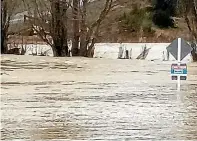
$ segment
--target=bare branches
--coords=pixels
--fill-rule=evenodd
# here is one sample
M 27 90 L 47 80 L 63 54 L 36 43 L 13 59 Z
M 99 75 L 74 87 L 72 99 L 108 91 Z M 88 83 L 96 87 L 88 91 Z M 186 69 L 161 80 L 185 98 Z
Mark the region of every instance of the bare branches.
M 19 2 L 16 0 L 2 0 L 1 3 L 1 53 L 8 53 L 7 43 L 8 37 L 8 32 L 10 25 L 11 20 L 13 16 L 17 14 L 16 7 L 18 6 Z
M 2 27 L 7 31 L 9 27 L 12 16 L 14 16 L 16 14 L 16 10 L 15 12 L 17 5 L 17 1 L 9 0 L 5 0 L 3 1 L 2 2 L 1 12 L 2 14 Z
M 42 40 L 48 44 L 48 45 L 53 46 L 52 41 L 51 43 L 49 39 L 47 39 L 47 35 L 48 36 L 44 30 L 45 29 L 40 28 L 42 27 L 37 27 L 33 26 L 33 28 Z
M 50 45 L 53 51 L 55 57 L 56 56 L 65 56 L 68 54 L 67 35 L 67 11 L 71 4 L 71 0 L 32 0 L 34 9 L 31 12 L 29 7 L 28 9 L 30 14 L 32 15 L 24 16 L 28 18 L 27 22 L 29 22 L 29 23 L 40 38 L 45 42 Z M 22 1 L 25 3 L 25 0 Z M 50 38 L 47 37 L 51 36 L 50 37 Z
M 111 10 L 112 6 L 113 0 L 106 0 L 106 2 L 104 8 L 101 12 L 98 19 L 91 25 L 91 28 L 93 28 L 102 22 L 103 20 L 109 12 Z
M 197 4 L 196 0 L 183 0 L 182 3 L 183 1 L 182 5 L 184 6 L 184 14 L 185 20 L 187 24 L 189 31 L 191 34 L 194 40 L 197 40 Z
M 94 44 L 96 43 L 99 32 L 100 26 L 102 22 L 107 16 L 110 11 L 111 10 L 117 6 L 117 3 L 115 3 L 115 0 L 106 0 L 104 6 L 104 7 L 101 11 L 98 17 L 92 24 L 88 25 L 87 24 L 87 10 L 88 4 L 91 1 L 87 0 L 82 0 L 80 8 L 80 13 L 82 20 L 81 18 L 80 27 L 80 55 L 83 56 L 89 57 L 93 57 Z

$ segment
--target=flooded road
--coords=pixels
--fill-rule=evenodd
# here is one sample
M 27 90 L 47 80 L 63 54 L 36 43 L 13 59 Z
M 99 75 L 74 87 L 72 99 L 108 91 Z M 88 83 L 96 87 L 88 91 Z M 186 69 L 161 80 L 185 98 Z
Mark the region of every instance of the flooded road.
M 197 140 L 197 64 L 193 63 L 188 64 L 189 73 L 187 81 L 182 81 L 182 92 L 178 93 L 176 90 L 176 82 L 171 81 L 170 74 L 170 62 L 129 60 L 92 59 L 82 58 L 59 58 L 4 55 L 6 56 L 2 56 L 1 95 L 1 139 L 9 141 L 16 139 L 33 140 L 54 140 L 58 141 L 63 140 L 150 140 Z

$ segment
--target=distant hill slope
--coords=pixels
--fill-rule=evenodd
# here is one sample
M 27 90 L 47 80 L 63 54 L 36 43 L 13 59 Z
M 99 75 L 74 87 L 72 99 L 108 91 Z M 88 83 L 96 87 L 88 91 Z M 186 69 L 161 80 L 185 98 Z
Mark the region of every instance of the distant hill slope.
M 183 18 L 175 18 L 176 24 L 177 24 L 177 28 L 175 28 L 161 29 L 156 26 L 153 23 L 152 28 L 155 33 L 150 35 L 149 34 L 145 34 L 143 35 L 143 39 L 140 38 L 140 30 L 138 33 L 126 31 L 122 30 L 123 29 L 119 26 L 120 20 L 119 22 L 119 17 L 125 12 L 131 11 L 133 7 L 134 4 L 138 4 L 140 8 L 149 7 L 151 4 L 149 0 L 143 0 L 139 1 L 135 0 L 136 1 L 123 0 L 122 5 L 121 5 L 114 10 L 110 12 L 110 13 L 107 17 L 103 23 L 101 28 L 100 31 L 99 41 L 102 42 L 171 42 L 175 39 L 179 37 L 184 38 L 184 39 L 189 41 L 190 37 L 187 25 L 184 20 Z
M 176 22 L 178 27 L 176 28 L 161 29 L 157 27 L 153 24 L 151 28 L 154 32 L 155 33 L 147 34 L 142 34 L 140 31 L 134 32 L 123 30 L 125 29 L 120 26 L 120 17 L 125 13 L 126 13 L 130 12 L 133 8 L 133 6 L 137 4 L 140 8 L 149 7 L 151 6 L 151 0 L 118 0 L 119 4 L 112 10 L 102 24 L 99 35 L 98 42 L 171 42 L 178 37 L 181 37 L 185 39 L 185 40 L 189 40 L 190 38 L 187 26 L 183 18 L 177 18 Z M 87 14 L 88 20 L 88 24 L 92 23 L 94 21 L 98 18 L 99 14 L 103 8 L 104 4 L 105 4 L 105 0 L 95 0 L 88 5 L 88 11 L 87 9 L 88 15 Z M 18 24 L 19 28 L 16 28 L 16 25 L 10 26 L 10 32 L 12 31 L 16 32 L 17 29 L 23 30 L 21 29 L 26 28 L 27 25 L 21 25 Z M 72 35 L 72 28 L 69 28 L 69 36 L 71 39 Z M 68 12 L 68 17 L 70 18 L 72 17 L 71 8 Z M 72 27 L 72 23 L 70 22 L 69 22 L 68 26 Z M 34 8 L 32 4 L 30 4 L 32 8 L 31 9 L 32 12 Z M 21 12 L 23 11 L 19 6 Z

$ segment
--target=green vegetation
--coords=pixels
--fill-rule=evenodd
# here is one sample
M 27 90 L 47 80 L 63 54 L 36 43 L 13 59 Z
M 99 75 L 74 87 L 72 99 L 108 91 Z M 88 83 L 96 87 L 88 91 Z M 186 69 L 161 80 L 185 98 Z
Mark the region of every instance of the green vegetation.
M 141 30 L 145 33 L 152 33 L 154 32 L 152 28 L 152 12 L 146 8 L 139 8 L 136 4 L 131 11 L 127 13 L 125 13 L 119 18 L 120 24 L 120 28 L 122 28 L 126 31 L 133 32 L 140 32 Z
M 176 11 L 177 1 L 175 0 L 171 1 L 173 0 L 164 1 L 166 0 L 153 0 L 152 3 L 152 7 L 139 8 L 139 6 L 135 5 L 133 7 L 131 11 L 127 13 L 124 13 L 119 19 L 121 22 L 120 27 L 121 27 L 125 30 L 131 32 L 138 32 L 142 29 L 144 33 L 153 33 L 152 26 L 155 25 L 160 28 L 164 28 L 175 27 L 175 23 L 172 17 L 176 15 L 178 11 Z
M 177 0 L 153 0 L 152 4 L 154 8 L 153 15 L 153 23 L 158 26 L 158 27 L 163 28 L 175 27 L 175 24 L 173 19 L 171 18 L 174 16 L 176 16 L 177 10 Z

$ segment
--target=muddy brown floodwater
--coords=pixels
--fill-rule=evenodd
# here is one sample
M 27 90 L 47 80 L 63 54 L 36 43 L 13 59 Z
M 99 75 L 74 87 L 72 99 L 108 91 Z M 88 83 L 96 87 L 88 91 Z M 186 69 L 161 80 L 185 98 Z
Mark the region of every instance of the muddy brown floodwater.
M 171 62 L 150 61 L 128 60 L 97 59 L 77 58 L 63 58 L 41 57 L 24 56 L 2 55 L 1 89 L 1 139 L 9 141 L 17 139 L 22 140 L 54 140 L 58 141 L 63 140 L 135 140 L 139 139 L 152 140 L 197 140 L 197 64 L 193 63 L 188 64 L 189 73 L 187 81 L 182 81 L 181 92 L 176 92 L 176 82 L 171 81 L 169 74 Z

